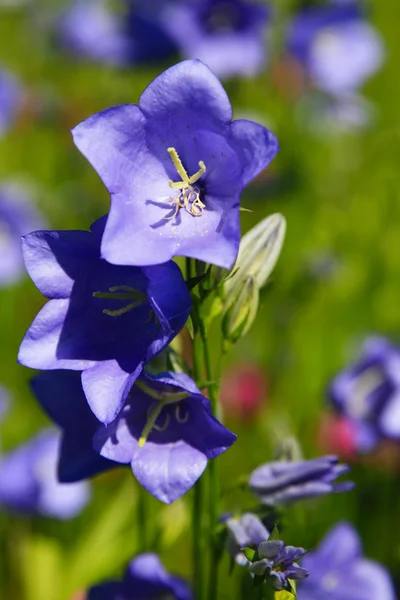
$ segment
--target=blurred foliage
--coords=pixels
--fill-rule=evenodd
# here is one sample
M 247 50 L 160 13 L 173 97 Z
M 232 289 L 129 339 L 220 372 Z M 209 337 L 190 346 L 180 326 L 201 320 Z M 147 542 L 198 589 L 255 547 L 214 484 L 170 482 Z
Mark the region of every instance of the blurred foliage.
M 373 21 L 384 37 L 388 57 L 381 71 L 366 85 L 365 94 L 376 106 L 376 121 L 367 131 L 312 133 L 297 109 L 298 99 L 276 84 L 272 69 L 253 80 L 235 80 L 225 83 L 237 116 L 247 115 L 267 123 L 280 140 L 281 152 L 271 166 L 243 195 L 243 205 L 255 212 L 241 214 L 244 232 L 268 214 L 279 211 L 288 219 L 286 242 L 271 285 L 262 292 L 258 322 L 235 349 L 228 362 L 255 361 L 263 366 L 270 382 L 264 413 L 250 426 L 228 423 L 238 435 L 238 442 L 220 458 L 222 485 L 227 490 L 234 481 L 270 458 L 275 444 L 285 435 L 297 435 L 306 457 L 318 456 L 317 432 L 330 377 L 347 363 L 362 338 L 372 332 L 399 339 L 400 183 L 398 165 L 400 87 L 397 83 L 397 69 L 400 59 L 396 0 L 374 3 Z M 47 31 L 54 4 L 37 2 L 20 9 L 0 9 L 0 64 L 17 73 L 25 87 L 25 105 L 14 128 L 0 142 L 0 179 L 19 179 L 31 187 L 33 197 L 54 228 L 84 228 L 108 210 L 108 194 L 95 173 L 73 145 L 69 129 L 94 112 L 115 104 L 136 102 L 142 90 L 166 65 L 118 70 L 75 59 L 63 54 Z M 26 519 L 0 513 L 0 596 L 29 600 L 68 600 L 77 591 L 110 575 L 120 574 L 129 557 L 143 549 L 135 523 L 139 490 L 127 468 L 95 479 L 93 503 L 71 523 Z M 367 555 L 386 564 L 394 576 L 400 572 L 400 543 L 392 528 L 400 513 L 399 472 L 363 458 L 353 466 L 352 477 L 357 483 L 357 491 L 292 507 L 283 521 L 283 535 L 287 543 L 313 548 L 331 524 L 343 518 L 353 521 L 361 533 Z M 47 422 L 31 395 L 27 383 L 32 373 L 15 363 L 21 337 L 44 301 L 27 277 L 20 285 L 0 291 L 1 351 L 1 382 L 11 390 L 14 404 L 1 427 L 2 448 L 6 450 L 25 440 Z M 191 572 L 187 528 L 192 499 L 190 495 L 168 508 L 149 498 L 149 511 L 153 535 L 150 548 L 161 552 L 166 567 L 186 575 Z M 220 599 L 232 598 L 238 586 L 238 573 L 229 576 L 229 557 L 222 562 Z M 229 492 L 222 498 L 225 510 L 253 507 L 255 500 L 239 491 Z

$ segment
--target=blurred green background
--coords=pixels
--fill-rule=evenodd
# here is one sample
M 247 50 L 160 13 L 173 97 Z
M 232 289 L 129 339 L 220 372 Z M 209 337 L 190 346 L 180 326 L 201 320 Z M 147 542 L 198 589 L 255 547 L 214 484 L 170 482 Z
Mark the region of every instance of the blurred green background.
M 242 204 L 255 212 L 242 214 L 243 232 L 270 213 L 281 212 L 287 219 L 287 238 L 270 286 L 263 293 L 257 324 L 229 357 L 228 366 L 250 361 L 260 365 L 268 380 L 268 393 L 259 416 L 250 424 L 227 423 L 238 435 L 238 441 L 220 460 L 221 486 L 227 489 L 234 480 L 270 458 L 276 442 L 286 435 L 296 435 L 307 458 L 319 455 L 318 428 L 326 403 L 326 387 L 331 377 L 349 362 L 363 337 L 373 332 L 399 340 L 400 180 L 398 164 L 400 129 L 398 70 L 400 55 L 397 18 L 398 0 L 374 3 L 373 21 L 385 40 L 387 56 L 382 70 L 369 81 L 363 92 L 376 106 L 376 121 L 364 131 L 315 134 L 296 110 L 297 100 L 278 85 L 272 67 L 255 79 L 226 82 L 236 116 L 249 115 L 268 124 L 280 141 L 280 153 L 266 173 L 246 190 Z M 29 8 L 0 9 L 0 64 L 16 73 L 25 87 L 25 105 L 14 128 L 0 141 L 0 180 L 19 179 L 29 186 L 38 205 L 54 229 L 84 228 L 108 210 L 108 194 L 91 167 L 73 145 L 69 129 L 91 114 L 114 104 L 136 103 L 143 88 L 169 64 L 118 70 L 73 59 L 55 47 L 46 30 L 46 10 L 51 4 L 32 3 Z M 79 517 L 65 524 L 49 519 L 25 519 L 0 511 L 0 597 L 22 600 L 67 600 L 84 587 L 112 575 L 119 575 L 130 557 L 141 550 L 135 519 L 139 489 L 127 468 L 96 478 L 92 503 Z M 341 519 L 350 519 L 360 531 L 367 555 L 386 564 L 395 578 L 400 571 L 400 497 L 399 462 L 367 459 L 354 461 L 351 476 L 358 485 L 353 493 L 325 498 L 292 508 L 285 519 L 284 540 L 290 543 L 313 548 L 331 525 Z M 2 447 L 5 451 L 26 440 L 48 422 L 30 394 L 27 382 L 33 373 L 15 363 L 20 340 L 44 300 L 27 277 L 20 285 L 0 291 L 1 356 L 0 381 L 12 392 L 13 404 L 0 429 Z M 155 549 L 160 552 L 167 568 L 188 576 L 190 572 L 190 549 L 188 531 L 192 498 L 191 494 L 167 508 L 151 498 L 149 504 Z M 238 575 L 228 576 L 228 559 L 222 565 L 221 599 L 234 597 Z M 251 508 L 252 498 L 238 492 L 224 495 L 223 509 Z M 325 261 L 335 266 L 325 271 L 314 267 Z

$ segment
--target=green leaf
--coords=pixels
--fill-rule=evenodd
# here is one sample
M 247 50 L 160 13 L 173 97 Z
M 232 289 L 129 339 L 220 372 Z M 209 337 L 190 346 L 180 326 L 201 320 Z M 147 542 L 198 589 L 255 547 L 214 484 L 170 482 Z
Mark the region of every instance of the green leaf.
M 205 277 L 205 273 L 202 274 L 194 277 L 193 277 L 186 281 L 187 286 L 190 291 L 194 289 L 204 278 Z
M 276 541 L 281 540 L 281 538 L 279 532 L 278 527 L 275 525 L 273 530 L 270 535 L 268 539 L 268 541 Z
M 247 547 L 241 549 L 246 558 L 251 562 L 253 562 L 256 554 L 256 552 L 253 548 Z

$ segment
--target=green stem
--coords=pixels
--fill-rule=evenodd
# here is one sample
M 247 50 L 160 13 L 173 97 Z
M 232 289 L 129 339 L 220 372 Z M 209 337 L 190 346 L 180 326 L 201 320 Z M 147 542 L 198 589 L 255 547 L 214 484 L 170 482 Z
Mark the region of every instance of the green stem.
M 196 600 L 203 600 L 204 588 L 203 532 L 203 521 L 204 505 L 203 501 L 204 493 L 202 477 L 195 484 L 193 492 L 192 533 L 192 549 L 193 571 L 193 583 L 194 593 Z M 201 340 L 196 330 L 196 327 L 192 346 L 193 376 L 197 384 L 202 380 L 202 347 Z M 186 277 L 188 281 L 192 276 L 192 262 L 190 258 L 186 258 Z M 193 303 L 193 312 L 197 311 L 197 303 Z M 197 313 L 194 317 L 194 322 L 197 323 Z
M 209 461 L 208 467 L 209 477 L 209 509 L 210 523 L 209 546 L 210 567 L 209 568 L 209 587 L 207 600 L 216 600 L 218 592 L 218 577 L 219 555 L 218 547 L 215 538 L 215 531 L 218 525 L 219 513 L 219 490 L 218 463 L 214 459 Z M 203 320 L 200 315 L 199 321 L 200 333 L 202 339 L 206 379 L 213 382 L 213 372 L 209 347 L 207 331 Z M 208 389 L 210 402 L 213 414 L 217 416 L 219 412 L 218 405 L 218 395 L 219 381 L 210 385 Z

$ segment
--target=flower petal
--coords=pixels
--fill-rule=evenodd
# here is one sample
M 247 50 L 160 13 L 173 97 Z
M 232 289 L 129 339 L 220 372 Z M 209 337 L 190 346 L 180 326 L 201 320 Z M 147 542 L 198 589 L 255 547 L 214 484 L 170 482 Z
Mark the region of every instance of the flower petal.
M 157 444 L 147 441 L 142 448 L 138 448 L 133 457 L 131 465 L 133 473 L 141 485 L 162 502 L 169 504 L 183 495 L 191 488 L 206 468 L 207 457 L 181 440 L 175 443 Z
M 82 374 L 82 385 L 89 405 L 93 412 L 100 421 L 106 424 L 111 423 L 116 417 L 123 406 L 131 388 L 134 382 L 139 375 L 143 368 L 144 361 L 130 356 L 129 365 L 121 366 L 117 361 L 113 360 L 99 362 L 99 363 L 91 368 L 85 370 Z
M 235 149 L 242 158 L 244 167 L 242 179 L 244 187 L 256 176 L 271 162 L 279 150 L 279 146 L 277 138 L 267 129 L 258 123 L 246 120 L 234 120 L 231 126 L 231 138 Z
M 194 129 L 216 129 L 228 124 L 232 118 L 232 108 L 228 97 L 222 85 L 209 68 L 202 62 L 194 59 L 181 62 L 166 70 L 153 81 L 141 95 L 139 105 L 146 117 L 153 119 L 163 124 L 163 128 L 171 130 L 176 126 L 185 128 L 187 124 Z
M 97 256 L 98 252 L 94 246 L 91 234 L 85 231 L 37 231 L 22 237 L 22 249 L 26 268 L 32 280 L 43 295 L 48 298 L 67 298 L 71 293 L 77 275 L 85 266 L 85 259 L 88 254 L 92 258 Z

